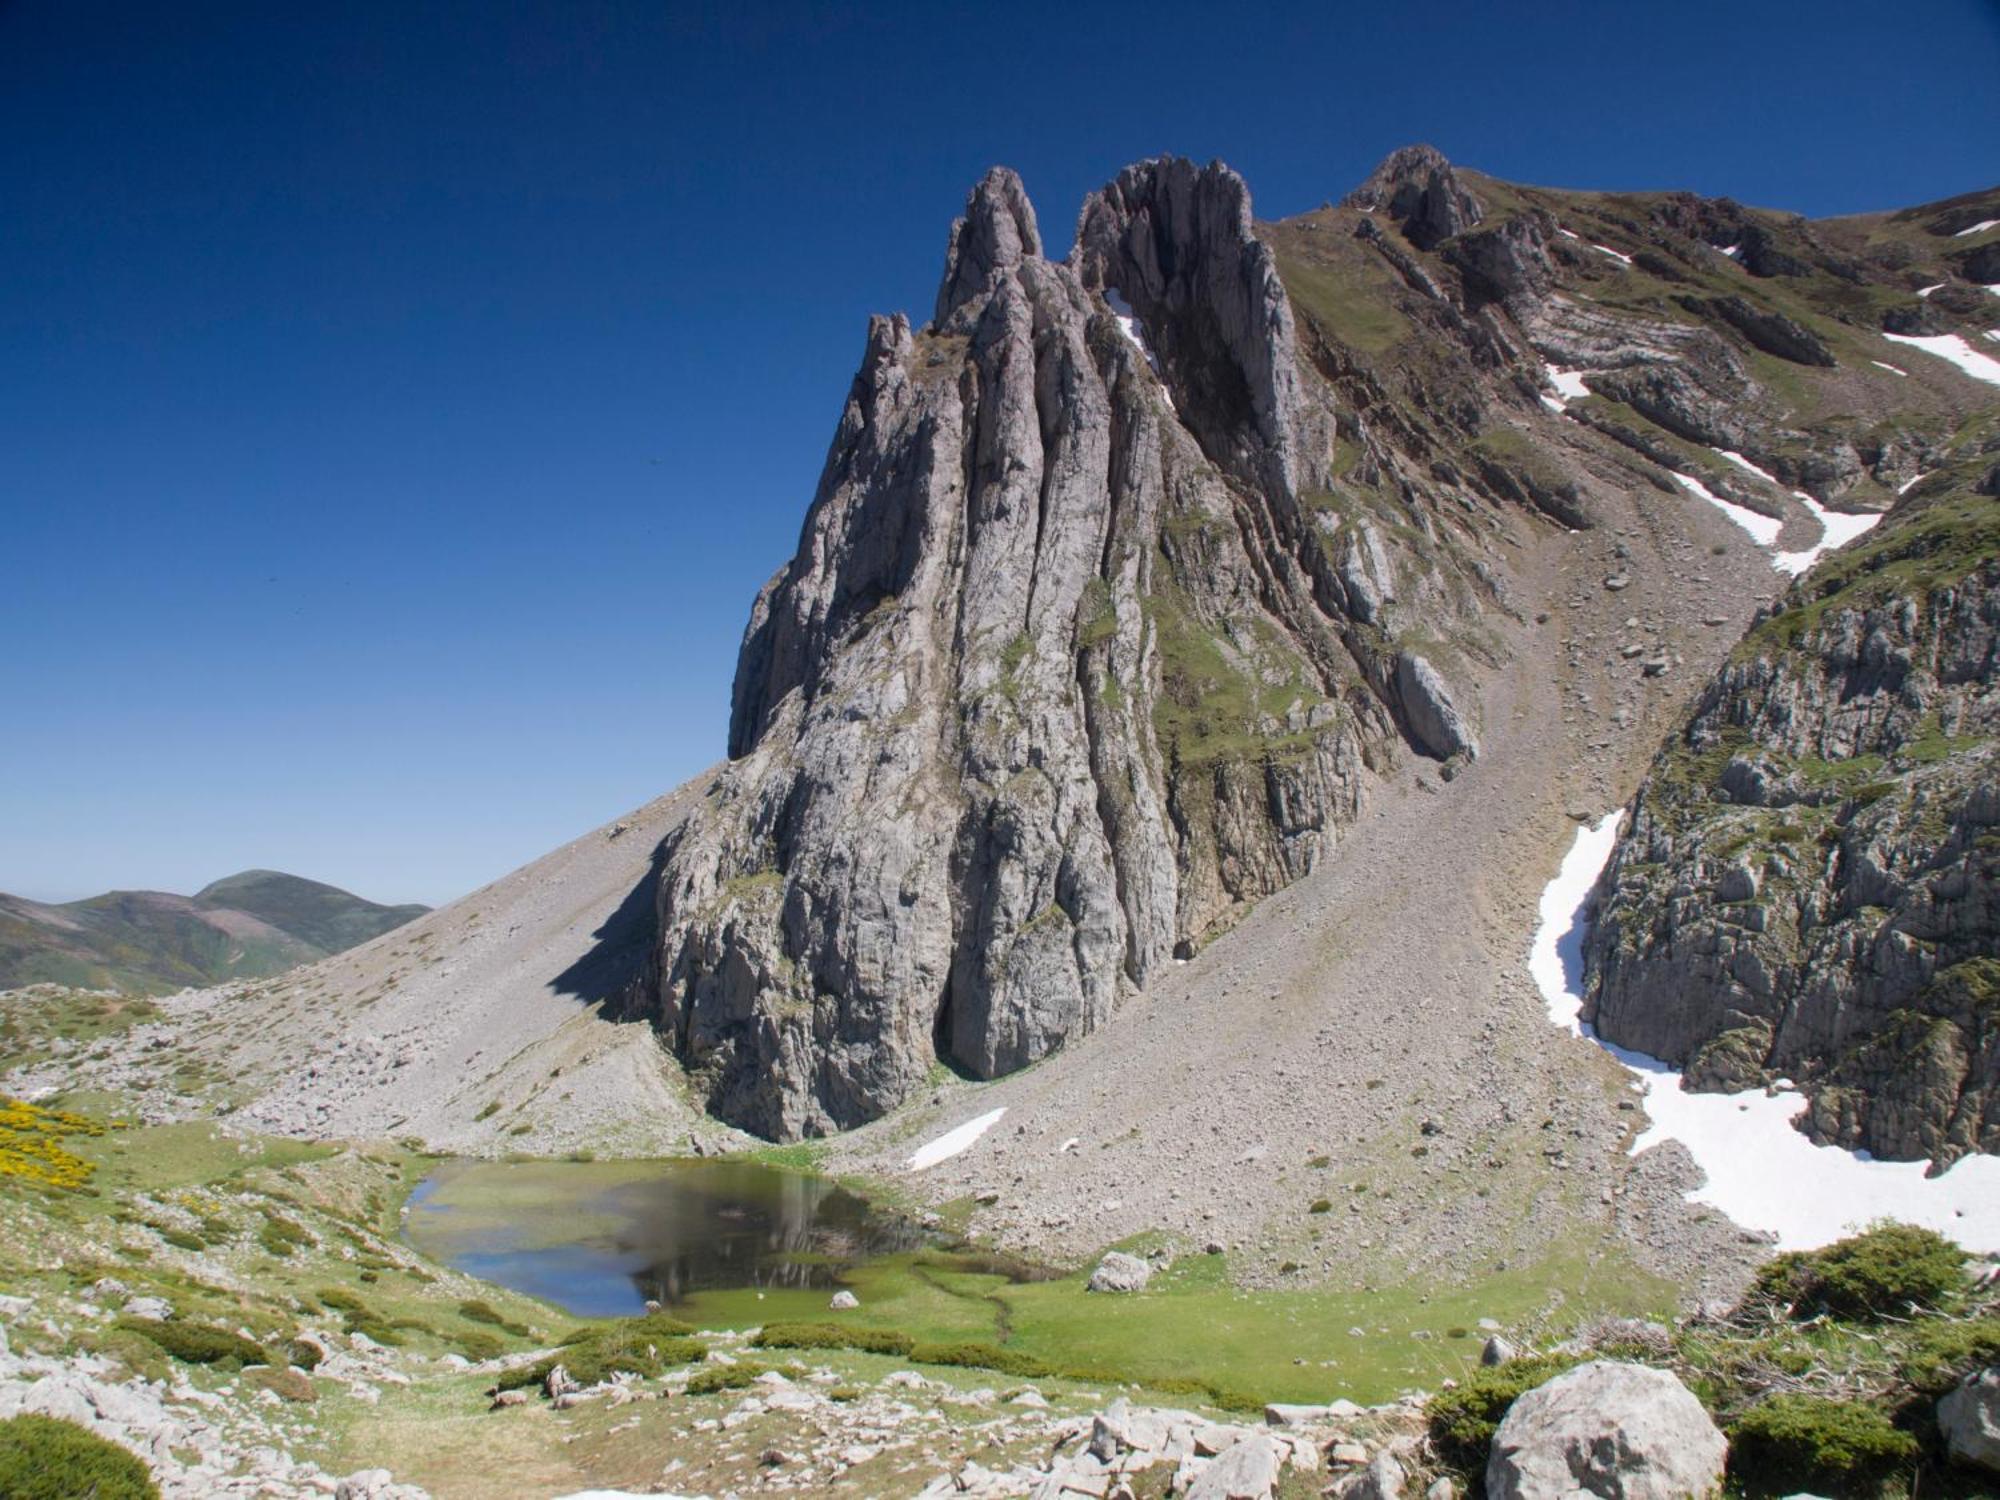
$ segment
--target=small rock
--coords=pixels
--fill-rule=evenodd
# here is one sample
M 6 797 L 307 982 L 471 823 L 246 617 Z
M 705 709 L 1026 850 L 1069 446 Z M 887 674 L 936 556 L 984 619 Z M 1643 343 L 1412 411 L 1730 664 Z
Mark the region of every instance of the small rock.
M 843 1288 L 835 1292 L 830 1299 L 828 1305 L 831 1310 L 851 1310 L 859 1307 L 859 1301 L 857 1297 L 852 1291 Z
M 1482 1366 L 1491 1367 L 1502 1365 L 1518 1357 L 1519 1353 L 1516 1347 L 1503 1337 L 1496 1334 L 1488 1337 L 1482 1348 L 1480 1361 Z
M 1605 578 L 1602 585 L 1607 591 L 1619 592 L 1629 587 L 1631 581 L 1628 575 L 1621 574 L 1615 574 Z
M 165 1299 L 153 1296 L 140 1296 L 127 1301 L 122 1305 L 126 1316 L 153 1321 L 168 1321 L 174 1316 L 173 1308 Z

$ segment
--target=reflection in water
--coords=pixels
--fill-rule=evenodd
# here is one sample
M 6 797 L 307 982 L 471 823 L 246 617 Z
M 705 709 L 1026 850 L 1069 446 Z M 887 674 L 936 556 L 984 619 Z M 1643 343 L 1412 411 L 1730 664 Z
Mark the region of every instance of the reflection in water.
M 647 1164 L 451 1164 L 439 1169 L 412 1195 L 409 1233 L 422 1249 L 471 1274 L 550 1300 L 582 1316 L 637 1312 L 647 1298 L 673 1305 L 698 1292 L 742 1288 L 832 1288 L 853 1263 L 921 1246 L 926 1236 L 908 1223 L 873 1212 L 863 1200 L 828 1179 L 735 1161 Z

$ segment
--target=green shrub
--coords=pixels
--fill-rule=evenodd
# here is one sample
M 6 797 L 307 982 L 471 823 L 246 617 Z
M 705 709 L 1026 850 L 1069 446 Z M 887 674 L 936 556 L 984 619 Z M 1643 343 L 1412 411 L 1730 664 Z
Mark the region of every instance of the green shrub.
M 731 1365 L 706 1365 L 691 1376 L 686 1388 L 688 1395 L 704 1395 L 748 1387 L 767 1371 L 767 1367 L 752 1363 L 740 1363 Z
M 459 1351 L 467 1358 L 475 1362 L 481 1362 L 498 1357 L 505 1352 L 505 1345 L 497 1336 L 478 1330 L 468 1330 L 457 1335 L 456 1340 Z
M 191 1364 L 244 1365 L 273 1363 L 271 1356 L 262 1346 L 227 1330 L 183 1322 L 121 1317 L 113 1324 L 117 1328 L 141 1335 L 175 1358 Z
M 1914 1438 L 1896 1428 L 1882 1411 L 1870 1406 L 1807 1395 L 1783 1394 L 1768 1398 L 1745 1413 L 1731 1432 L 1729 1476 L 1752 1491 L 1791 1494 L 1809 1483 L 1835 1494 L 1867 1493 L 1918 1458 L 1921 1449 Z
M 358 1295 L 338 1287 L 320 1289 L 313 1294 L 323 1307 L 334 1311 L 357 1314 L 365 1314 L 369 1312 L 367 1305 Z
M 849 1385 L 840 1385 L 829 1389 L 826 1394 L 829 1400 L 844 1404 L 855 1402 L 863 1399 L 865 1393 L 861 1388 Z
M 180 1229 L 168 1227 L 157 1230 L 164 1242 L 172 1246 L 185 1250 L 198 1252 L 207 1248 L 207 1242 L 197 1234 Z
M 264 1223 L 258 1230 L 258 1243 L 269 1253 L 275 1256 L 284 1257 L 291 1255 L 296 1248 L 313 1243 L 311 1235 L 301 1225 L 283 1216 L 266 1210 Z
M 1329 1213 L 1332 1208 L 1331 1200 L 1324 1198 L 1316 1199 L 1311 1205 L 1309 1212 L 1316 1215 Z
M 974 1342 L 922 1343 L 914 1345 L 908 1356 L 913 1362 L 956 1367 L 983 1368 L 1018 1377 L 1031 1378 L 1047 1376 L 1056 1373 L 1054 1367 L 1035 1356 L 993 1345 Z
M 1898 1366 L 1898 1376 L 1922 1394 L 1938 1398 L 1951 1390 L 1968 1371 L 2000 1362 L 2000 1317 L 1986 1317 L 1962 1320 L 1925 1320 L 1914 1325 Z
M 585 1330 L 582 1339 L 572 1335 L 556 1354 L 502 1375 L 498 1383 L 503 1390 L 542 1384 L 557 1365 L 563 1366 L 580 1386 L 594 1385 L 619 1372 L 650 1378 L 658 1377 L 668 1367 L 705 1360 L 707 1348 L 700 1340 L 668 1330 L 688 1330 L 688 1325 L 658 1313 Z
M 480 1299 L 469 1299 L 458 1304 L 459 1315 L 469 1320 L 493 1326 L 517 1337 L 527 1337 L 529 1330 L 525 1325 L 506 1318 L 489 1304 Z
M 309 1372 L 315 1369 L 324 1357 L 318 1347 L 302 1340 L 293 1340 L 286 1346 L 286 1354 L 290 1365 Z
M 1473 1372 L 1455 1389 L 1434 1395 L 1425 1409 L 1433 1448 L 1446 1464 L 1465 1474 L 1482 1472 L 1494 1433 L 1515 1398 L 1578 1363 L 1575 1357 L 1563 1355 L 1529 1356 Z
M 0 1422 L 0 1494 L 11 1500 L 158 1500 L 159 1492 L 143 1462 L 126 1450 L 69 1421 L 29 1413 Z
M 751 1341 L 756 1347 L 801 1349 L 828 1348 L 848 1349 L 900 1358 L 910 1358 L 915 1342 L 909 1335 L 894 1330 L 845 1327 L 828 1323 L 791 1322 L 767 1324 Z
M 1963 1289 L 1963 1250 L 1932 1230 L 1901 1224 L 1884 1224 L 1816 1251 L 1786 1253 L 1771 1260 L 1758 1272 L 1755 1294 L 1771 1301 L 1789 1305 L 1800 1317 L 1825 1313 L 1839 1318 L 1868 1319 L 1886 1314 L 1903 1315 L 1912 1307 L 1934 1309 L 1948 1306 Z

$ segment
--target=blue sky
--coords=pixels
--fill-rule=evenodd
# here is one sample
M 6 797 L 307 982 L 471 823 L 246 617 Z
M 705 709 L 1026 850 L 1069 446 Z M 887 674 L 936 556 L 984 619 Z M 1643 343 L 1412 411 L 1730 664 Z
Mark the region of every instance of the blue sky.
M 279 866 L 387 900 L 446 900 L 678 783 L 721 755 L 734 652 L 753 591 L 791 551 L 872 310 L 929 311 L 949 219 L 992 162 L 1022 170 L 1054 249 L 1065 248 L 1081 197 L 1129 161 L 1167 150 L 1236 165 L 1273 218 L 1337 198 L 1393 146 L 1428 139 L 1462 162 L 1518 180 L 1597 188 L 1682 187 L 1820 215 L 1896 206 L 1966 191 L 2000 177 L 2000 8 L 1986 0 L 1789 4 L 1298 5 L 725 6 L 357 0 L 337 5 L 0 0 L 0 558 L 0 889 L 60 900 L 115 886 L 189 890 L 241 866 Z

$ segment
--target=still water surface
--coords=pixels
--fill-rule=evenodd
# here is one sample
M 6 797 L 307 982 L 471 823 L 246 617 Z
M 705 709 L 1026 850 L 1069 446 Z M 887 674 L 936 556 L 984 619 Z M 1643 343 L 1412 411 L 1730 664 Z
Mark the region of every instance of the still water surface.
M 409 1201 L 406 1233 L 418 1250 L 469 1274 L 548 1300 L 581 1317 L 635 1314 L 649 1298 L 674 1306 L 699 1293 L 754 1288 L 833 1288 L 848 1268 L 867 1260 L 916 1248 L 927 1241 L 920 1229 L 880 1212 L 830 1179 L 738 1161 L 462 1162 L 443 1163 L 416 1188 Z

